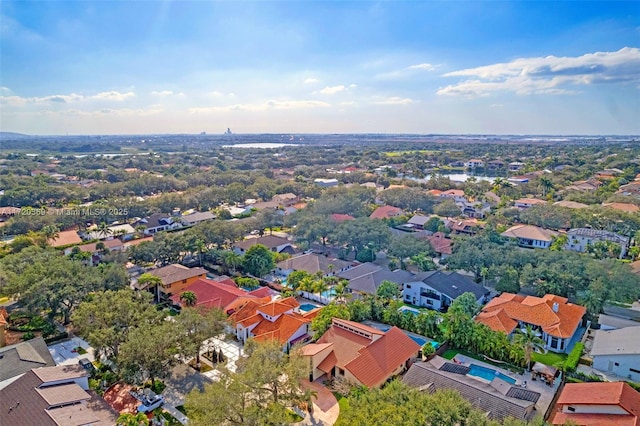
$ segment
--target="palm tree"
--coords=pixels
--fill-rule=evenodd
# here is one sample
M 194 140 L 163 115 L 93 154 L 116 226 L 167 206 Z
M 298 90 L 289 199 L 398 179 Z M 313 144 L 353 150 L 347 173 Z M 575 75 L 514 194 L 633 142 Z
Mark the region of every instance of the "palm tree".
M 313 411 L 313 399 L 317 400 L 318 396 L 318 392 L 312 389 L 306 388 L 301 396 L 301 402 L 307 412 L 311 414 Z
M 180 301 L 184 303 L 186 307 L 192 307 L 196 305 L 197 301 L 197 296 L 194 292 L 190 291 L 186 291 L 180 294 Z
M 341 303 L 346 303 L 346 297 L 348 285 L 349 284 L 348 280 L 339 280 L 337 284 L 334 287 L 335 301 Z
M 47 243 L 52 242 L 59 237 L 59 230 L 57 226 L 53 225 L 47 225 L 43 227 L 41 231 L 45 238 Z
M 544 176 L 543 175 L 540 179 L 540 184 L 542 188 L 543 192 L 543 196 L 546 196 L 554 187 L 553 183 L 548 177 Z
M 323 279 L 320 279 L 315 281 L 314 290 L 313 288 L 314 293 L 318 293 L 321 301 L 323 300 L 323 293 L 324 293 L 328 291 L 330 287 L 327 281 Z M 326 303 L 330 302 L 329 301 L 328 297 L 326 297 Z
M 105 238 L 112 234 L 114 232 L 112 230 L 106 222 L 102 222 L 97 226 L 98 235 L 100 235 L 104 238 Z
M 524 351 L 524 357 L 530 372 L 531 366 L 532 355 L 534 351 L 539 352 L 546 352 L 546 349 L 544 348 L 545 342 L 537 335 L 537 331 L 530 325 L 526 325 L 525 329 L 520 329 L 514 337 L 514 344 L 521 347 Z
M 124 413 L 118 417 L 116 425 L 119 426 L 145 426 L 149 425 L 149 421 L 145 413 L 140 413 L 134 414 L 128 413 Z
M 141 289 L 147 289 L 145 290 L 153 289 L 154 291 L 156 302 L 160 302 L 160 288 L 163 284 L 161 278 L 156 276 L 149 273 L 144 273 L 139 277 L 137 282 Z

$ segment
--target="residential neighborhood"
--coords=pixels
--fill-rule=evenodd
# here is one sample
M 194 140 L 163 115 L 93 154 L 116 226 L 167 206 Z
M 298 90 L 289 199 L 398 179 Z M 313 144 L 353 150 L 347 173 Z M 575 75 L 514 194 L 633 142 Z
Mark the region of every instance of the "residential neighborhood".
M 352 425 L 374 405 L 381 411 L 392 401 L 422 401 L 407 417 L 407 424 L 422 424 L 414 419 L 434 415 L 433 407 L 460 407 L 445 424 L 466 424 L 477 417 L 479 424 L 638 424 L 640 377 L 640 200 L 628 184 L 640 181 L 639 153 L 614 144 L 597 153 L 580 145 L 546 146 L 532 155 L 525 144 L 482 150 L 461 143 L 453 153 L 444 144 L 432 152 L 352 149 L 334 147 L 334 162 L 327 168 L 322 151 L 311 145 L 270 153 L 216 148 L 216 160 L 206 152 L 178 157 L 162 152 L 149 164 L 143 156 L 96 158 L 42 159 L 47 168 L 26 156 L 0 153 L 0 165 L 21 164 L 30 172 L 17 183 L 0 174 L 0 329 L 0 423 L 30 424 L 293 424 Z M 107 168 L 92 175 L 100 197 L 67 178 L 94 162 Z M 35 178 L 46 181 L 53 194 L 30 199 L 11 185 L 28 188 Z M 95 205 L 102 216 L 82 215 L 72 199 Z M 593 163 L 571 163 L 578 153 Z M 464 181 L 453 181 L 451 170 L 467 176 Z M 190 170 L 188 181 L 178 170 L 181 166 Z M 116 193 L 118 185 L 132 185 L 126 192 Z M 126 207 L 100 207 L 109 201 Z M 61 170 L 67 179 L 50 175 Z M 249 167 L 265 163 L 269 170 Z

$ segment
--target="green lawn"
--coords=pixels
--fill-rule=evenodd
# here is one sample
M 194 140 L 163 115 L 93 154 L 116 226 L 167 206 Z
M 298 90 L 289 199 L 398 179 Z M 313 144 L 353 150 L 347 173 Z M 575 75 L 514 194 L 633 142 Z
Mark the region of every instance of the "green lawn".
M 541 363 L 550 366 L 556 366 L 557 364 L 564 363 L 567 357 L 567 354 L 562 354 L 551 352 L 545 353 L 533 353 L 532 358 L 533 361 Z
M 453 359 L 455 356 L 455 355 L 459 353 L 459 351 L 454 349 L 447 349 L 441 356 L 446 359 L 449 360 Z

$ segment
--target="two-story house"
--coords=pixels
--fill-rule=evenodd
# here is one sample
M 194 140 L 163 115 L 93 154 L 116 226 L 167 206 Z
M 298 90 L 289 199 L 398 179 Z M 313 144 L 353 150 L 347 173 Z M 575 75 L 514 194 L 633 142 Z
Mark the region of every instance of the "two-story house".
M 404 283 L 402 293 L 403 301 L 418 306 L 425 307 L 436 310 L 445 310 L 450 306 L 454 299 L 466 292 L 473 293 L 479 304 L 484 304 L 490 293 L 487 289 L 480 285 L 475 283 L 471 278 L 460 274 L 456 272 L 434 271 L 429 271 L 417 275 L 411 280 Z
M 469 169 L 481 168 L 484 167 L 485 164 L 483 160 L 477 159 L 470 159 L 465 163 L 465 167 Z
M 166 266 L 148 271 L 148 273 L 161 279 L 162 281 L 159 291 L 169 296 L 172 295 L 179 295 L 190 285 L 199 279 L 206 278 L 207 270 L 199 267 L 195 268 L 191 268 L 178 264 L 171 264 Z
M 555 236 L 558 235 L 558 232 L 535 226 L 519 224 L 510 228 L 501 234 L 502 237 L 515 240 L 520 247 L 531 248 L 542 248 L 544 249 L 549 248 Z
M 302 343 L 311 339 L 312 333 L 310 326 L 311 320 L 317 315 L 319 308 L 306 312 L 299 309 L 301 305 L 292 297 L 280 299 L 266 303 L 262 303 L 249 299 L 245 304 L 230 315 L 229 319 L 233 328 L 233 332 L 239 341 L 245 343 L 250 337 L 257 341 L 276 340 L 282 345 L 283 351 L 288 352 L 291 347 L 297 343 Z
M 548 420 L 551 425 L 565 425 L 569 424 L 583 426 L 618 426 L 623 425 L 636 426 L 640 425 L 640 394 L 629 385 L 623 382 L 592 382 L 590 383 L 567 383 L 562 390 Z
M 144 228 L 144 235 L 153 235 L 158 232 L 176 229 L 182 227 L 181 221 L 175 219 L 172 215 L 163 213 L 155 213 L 148 217 L 141 219 L 134 223 L 135 228 L 140 227 Z
M 564 248 L 568 250 L 580 252 L 586 252 L 588 247 L 597 242 L 606 242 L 608 241 L 619 245 L 621 249 L 620 258 L 625 256 L 629 242 L 629 238 L 610 231 L 591 229 L 593 228 L 572 228 L 567 233 L 568 241 Z
M 492 299 L 475 318 L 476 322 L 481 323 L 496 331 L 510 335 L 527 326 L 533 327 L 537 334 L 545 343 L 545 348 L 551 352 L 565 353 L 569 351 L 582 334 L 579 330 L 585 331 L 581 327 L 586 310 L 583 306 L 568 303 L 568 299 L 557 295 L 548 294 L 543 297 L 525 296 L 509 293 L 503 293 L 498 297 Z
M 591 349 L 591 355 L 593 359 L 593 368 L 605 372 L 617 375 L 636 382 L 640 382 L 640 325 L 632 327 L 627 327 L 616 330 L 597 330 L 594 339 L 593 345 Z
M 237 255 L 244 255 L 248 249 L 255 245 L 263 245 L 273 252 L 281 253 L 285 252 L 291 254 L 295 252 L 292 242 L 285 238 L 272 235 L 267 235 L 256 238 L 250 238 L 234 243 L 233 250 Z

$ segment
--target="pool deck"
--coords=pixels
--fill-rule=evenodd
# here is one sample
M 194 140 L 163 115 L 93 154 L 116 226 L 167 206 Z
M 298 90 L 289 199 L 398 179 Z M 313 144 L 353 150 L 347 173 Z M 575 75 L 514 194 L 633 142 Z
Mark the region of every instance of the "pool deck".
M 379 327 L 391 328 L 392 326 L 388 324 L 381 323 L 373 321 L 364 321 L 361 323 L 375 328 L 380 329 Z M 411 332 L 407 331 L 408 330 L 400 329 L 409 336 L 425 340 L 425 344 L 427 342 L 433 342 L 434 340 L 428 337 Z
M 545 384 L 544 382 L 532 380 L 531 372 L 526 371 L 522 374 L 518 374 L 502 368 L 459 354 L 452 359 L 459 362 L 463 365 L 469 366 L 473 364 L 488 368 L 499 372 L 516 380 L 516 385 L 511 386 L 519 386 L 526 381 L 526 389 L 540 393 L 540 397 L 535 407 L 537 414 L 543 416 L 551 404 L 561 381 L 557 378 L 554 387 L 552 387 Z M 468 376 L 487 384 L 488 380 L 475 376 Z

